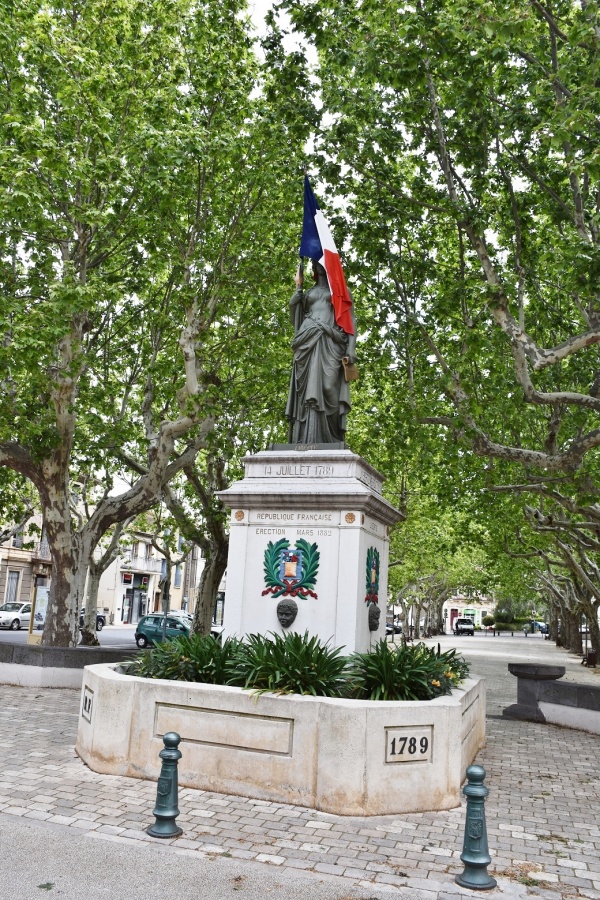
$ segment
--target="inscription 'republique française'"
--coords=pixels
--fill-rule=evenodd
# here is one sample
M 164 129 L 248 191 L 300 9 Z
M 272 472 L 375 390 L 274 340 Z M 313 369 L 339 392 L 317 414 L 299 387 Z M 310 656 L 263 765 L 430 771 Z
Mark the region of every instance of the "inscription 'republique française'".
M 285 522 L 290 523 L 295 521 L 300 522 L 333 522 L 333 516 L 331 513 L 307 512 L 261 512 L 255 514 L 258 521 L 273 522 Z

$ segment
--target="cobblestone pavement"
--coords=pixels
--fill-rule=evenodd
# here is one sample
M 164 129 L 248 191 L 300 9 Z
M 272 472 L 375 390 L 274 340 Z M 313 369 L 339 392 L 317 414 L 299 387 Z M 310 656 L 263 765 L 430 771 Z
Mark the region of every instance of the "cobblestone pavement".
M 547 642 L 501 638 L 503 646 L 478 637 L 460 646 L 473 663 L 473 671 L 488 676 L 489 691 L 487 744 L 476 760 L 486 767 L 490 794 L 486 807 L 492 873 L 498 878 L 499 888 L 486 894 L 490 897 L 600 898 L 600 824 L 597 813 L 600 799 L 600 737 L 558 727 L 500 719 L 501 707 L 515 701 L 517 680 L 505 675 L 507 658 L 567 663 L 568 677 L 600 683 L 593 673 L 578 669 L 576 660 Z M 451 811 L 370 818 L 339 817 L 299 807 L 181 788 L 179 823 L 185 831 L 181 839 L 169 842 L 171 852 L 197 856 L 251 860 L 288 870 L 313 871 L 326 878 L 339 875 L 341 884 L 428 900 L 477 895 L 456 886 L 454 876 L 461 870 L 464 806 Z M 137 845 L 152 841 L 143 831 L 152 820 L 155 783 L 92 773 L 78 758 L 73 750 L 80 703 L 78 691 L 22 688 L 2 685 L 0 689 L 0 748 L 6 769 L 0 770 L 0 830 L 16 816 L 100 840 Z

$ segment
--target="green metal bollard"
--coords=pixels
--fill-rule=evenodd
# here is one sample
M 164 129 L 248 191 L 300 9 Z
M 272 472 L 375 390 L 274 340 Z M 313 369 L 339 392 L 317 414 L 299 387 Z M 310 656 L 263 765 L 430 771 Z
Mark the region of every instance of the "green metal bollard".
M 159 838 L 173 838 L 182 834 L 182 829 L 178 827 L 175 820 L 179 813 L 178 802 L 178 788 L 177 763 L 183 754 L 177 749 L 181 739 L 179 734 L 175 732 L 168 732 L 163 737 L 165 748 L 159 754 L 162 761 L 161 771 L 158 779 L 156 803 L 153 813 L 156 819 L 155 823 L 146 829 L 149 835 Z
M 488 846 L 485 816 L 485 800 L 489 792 L 483 783 L 486 773 L 484 767 L 473 765 L 467 768 L 466 773 L 468 782 L 463 791 L 467 799 L 467 803 L 463 851 L 460 858 L 465 864 L 464 871 L 455 877 L 456 883 L 463 887 L 475 890 L 487 890 L 496 887 L 496 880 L 487 873 L 487 867 L 491 861 Z

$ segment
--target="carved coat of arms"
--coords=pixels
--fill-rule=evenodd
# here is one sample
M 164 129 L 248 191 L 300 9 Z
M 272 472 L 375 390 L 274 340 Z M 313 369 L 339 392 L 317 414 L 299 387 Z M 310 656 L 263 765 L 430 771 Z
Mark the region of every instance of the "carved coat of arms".
M 378 550 L 374 547 L 370 547 L 367 552 L 366 567 L 366 591 L 365 602 L 369 605 L 372 603 L 378 603 L 379 580 L 380 566 L 380 555 Z
M 298 596 L 305 597 L 310 596 L 317 600 L 318 595 L 311 589 L 315 586 L 319 565 L 320 554 L 316 543 L 311 545 L 305 539 L 298 539 L 292 549 L 289 540 L 284 538 L 274 543 L 269 541 L 264 556 L 264 570 L 266 589 L 262 592 L 263 596 L 271 594 L 275 597 L 289 596 L 294 597 Z

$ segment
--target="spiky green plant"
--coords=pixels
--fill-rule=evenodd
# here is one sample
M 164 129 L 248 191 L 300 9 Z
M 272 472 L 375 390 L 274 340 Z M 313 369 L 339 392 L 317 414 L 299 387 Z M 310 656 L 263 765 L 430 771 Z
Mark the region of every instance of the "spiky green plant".
M 321 642 L 317 636 L 309 636 L 308 631 L 302 635 L 292 632 L 282 636 L 275 634 L 265 636 L 256 634 L 249 635 L 228 664 L 229 677 L 227 683 L 261 692 L 292 693 L 334 697 L 341 695 L 345 684 L 344 671 L 347 661 L 340 648 L 332 648 Z
M 442 653 L 439 644 L 436 650 L 421 643 L 414 645 L 391 645 L 381 640 L 370 653 L 355 653 L 350 658 L 347 673 L 350 696 L 360 699 L 391 701 L 426 700 L 448 693 L 466 677 L 469 669 L 468 663 L 453 650 Z
M 146 653 L 136 658 L 130 665 L 128 673 L 149 678 L 196 682 L 212 684 L 227 684 L 228 663 L 236 656 L 240 643 L 238 639 L 228 639 L 222 643 L 210 635 L 195 635 L 183 636 L 155 645 Z

